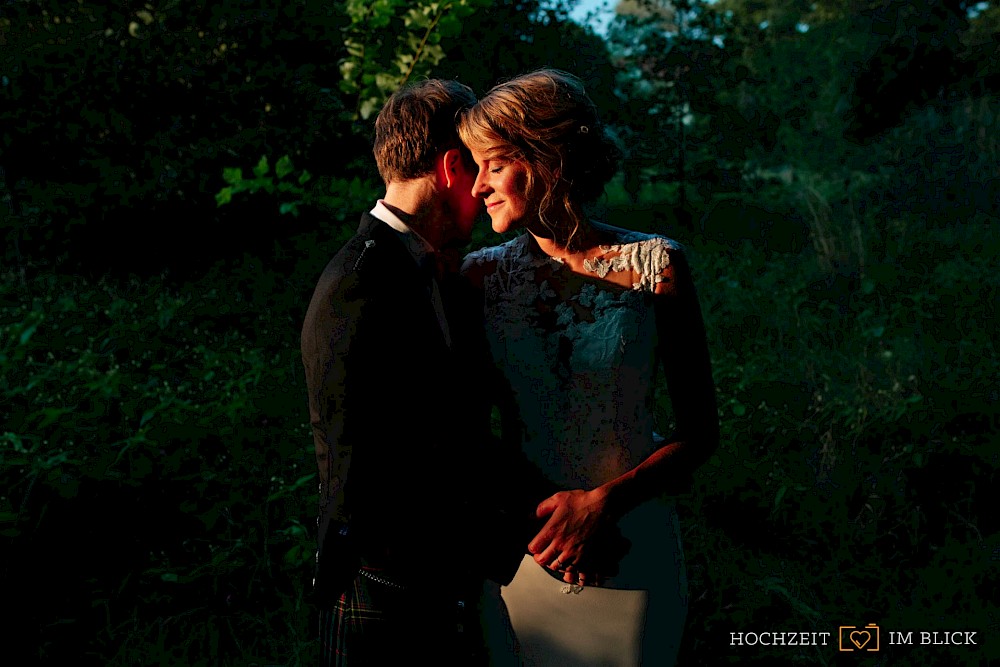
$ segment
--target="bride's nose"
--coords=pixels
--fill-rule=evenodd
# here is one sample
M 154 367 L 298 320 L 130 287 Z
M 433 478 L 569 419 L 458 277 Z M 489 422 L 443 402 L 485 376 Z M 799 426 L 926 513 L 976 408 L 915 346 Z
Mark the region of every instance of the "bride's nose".
M 471 193 L 473 197 L 484 197 L 489 194 L 490 190 L 491 190 L 487 184 L 484 172 L 480 170 L 473 185 L 472 191 Z

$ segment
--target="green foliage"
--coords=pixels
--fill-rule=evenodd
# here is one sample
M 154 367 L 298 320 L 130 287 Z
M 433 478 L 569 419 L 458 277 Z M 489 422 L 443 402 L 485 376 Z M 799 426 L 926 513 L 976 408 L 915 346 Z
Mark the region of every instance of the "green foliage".
M 397 0 L 347 0 L 346 11 L 351 23 L 345 30 L 344 43 L 348 54 L 340 62 L 340 90 L 356 99 L 355 116 L 365 120 L 374 116 L 388 96 L 409 80 L 426 74 L 445 57 L 444 44 L 461 34 L 463 21 L 479 9 L 489 4 L 489 0 L 453 0 L 446 2 L 427 0 L 416 2 Z
M 266 156 L 262 156 L 253 170 L 253 178 L 245 178 L 241 168 L 223 168 L 222 179 L 228 184 L 216 194 L 216 205 L 221 206 L 231 203 L 234 197 L 243 194 L 248 196 L 265 193 L 278 201 L 278 211 L 279 215 L 290 214 L 297 217 L 303 207 L 313 208 L 338 221 L 351 221 L 358 213 L 358 207 L 374 201 L 383 191 L 383 186 L 357 176 L 350 179 L 324 176 L 314 181 L 311 174 L 304 170 L 296 177 L 294 165 L 288 155 L 279 158 L 272 173 Z M 315 183 L 312 187 L 306 187 L 309 182 Z M 348 223 L 347 230 L 354 230 Z
M 307 193 L 304 187 L 312 178 L 308 171 L 303 171 L 297 178 L 285 180 L 295 171 L 290 157 L 286 155 L 277 160 L 273 176 L 266 156 L 262 156 L 253 170 L 253 179 L 246 179 L 241 168 L 223 168 L 223 179 L 228 185 L 220 190 L 216 195 L 216 204 L 221 206 L 232 201 L 233 196 L 241 193 L 254 194 L 262 192 L 272 195 L 280 193 L 285 200 L 280 203 L 279 214 L 290 213 L 296 217 L 299 213 L 299 207 Z
M 1000 249 L 1000 238 L 985 217 L 948 230 L 935 230 L 910 217 L 898 226 L 924 238 L 922 250 L 890 230 L 861 232 L 862 272 L 852 278 L 827 261 L 818 245 L 790 254 L 771 253 L 758 244 L 694 245 L 693 263 L 711 343 L 723 430 L 722 447 L 700 473 L 694 492 L 682 501 L 691 579 L 692 615 L 699 624 L 683 651 L 689 660 L 710 663 L 730 660 L 734 649 L 718 638 L 755 628 L 835 632 L 839 625 L 876 620 L 886 629 L 984 627 L 997 606 L 972 592 L 998 585 L 987 561 L 1000 536 L 987 496 L 999 469 L 991 441 L 999 416 L 993 400 L 1000 374 L 996 321 L 991 312 L 1000 288 L 989 258 Z M 829 648 L 759 648 L 753 654 L 741 653 L 740 664 L 833 664 Z M 890 656 L 904 664 L 950 664 L 955 656 L 903 655 L 897 647 Z M 831 245 L 848 248 L 856 243 L 851 225 L 827 227 Z
M 121 664 L 209 664 L 243 664 L 255 655 L 286 664 L 307 663 L 312 644 L 303 603 L 313 551 L 311 492 L 317 475 L 306 444 L 310 440 L 293 316 L 300 310 L 260 309 L 255 300 L 289 283 L 247 261 L 231 270 L 241 288 L 223 291 L 219 280 L 177 294 L 159 282 L 91 283 L 47 274 L 23 283 L 7 273 L 3 281 L 0 350 L 0 395 L 5 406 L 4 432 L 0 438 L 0 527 L 22 576 L 43 580 L 66 554 L 57 545 L 72 545 L 73 560 L 58 567 L 57 587 L 73 580 L 78 603 L 101 605 L 107 612 L 95 621 L 83 609 L 63 608 L 62 623 L 47 631 L 30 627 L 35 600 L 23 601 L 31 635 L 41 658 L 95 653 Z
M 987 53 L 986 36 L 996 30 L 995 12 L 987 6 L 968 13 L 954 5 L 934 7 L 890 0 L 875 2 L 718 2 L 635 0 L 620 4 L 609 35 L 627 120 L 619 132 L 630 148 L 623 185 L 634 200 L 643 184 L 658 180 L 678 182 L 681 213 L 689 218 L 704 214 L 697 204 L 728 193 L 740 196 L 764 174 L 810 172 L 829 182 L 866 176 L 871 186 L 867 193 L 852 185 L 861 207 L 870 201 L 904 208 L 914 201 L 959 203 L 959 216 L 992 209 L 997 181 L 983 165 L 996 150 L 988 138 L 994 135 L 995 59 Z
M 130 265 L 134 270 L 155 274 L 170 264 L 218 257 L 247 250 L 244 211 L 211 208 L 216 177 L 224 166 L 255 160 L 262 154 L 288 155 L 313 174 L 321 163 L 326 174 L 349 168 L 348 162 L 328 162 L 330 153 L 354 150 L 343 96 L 335 86 L 340 31 L 347 21 L 338 4 L 266 2 L 250 6 L 234 0 L 207 5 L 166 2 L 137 6 L 32 1 L 4 3 L 3 47 L 0 51 L 0 145 L 4 204 L 0 226 L 7 262 L 18 252 L 36 262 L 65 255 L 83 268 Z M 154 256 L 130 257 L 151 244 L 159 250 Z M 116 252 L 121 245 L 133 248 L 131 253 Z

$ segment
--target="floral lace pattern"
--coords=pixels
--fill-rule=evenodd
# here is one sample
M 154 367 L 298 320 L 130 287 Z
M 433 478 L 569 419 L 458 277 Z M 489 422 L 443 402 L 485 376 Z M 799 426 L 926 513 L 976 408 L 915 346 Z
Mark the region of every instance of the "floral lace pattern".
M 667 238 L 637 233 L 622 234 L 616 244 L 601 247 L 603 254 L 584 263 L 588 277 L 571 276 L 583 283 L 568 299 L 559 298 L 558 287 L 567 280 L 568 267 L 538 251 L 527 234 L 501 245 L 472 252 L 466 259 L 484 267 L 485 312 L 493 357 L 507 377 L 515 396 L 523 429 L 524 452 L 555 482 L 571 488 L 590 488 L 629 470 L 647 457 L 654 448 L 652 398 L 657 339 L 651 297 L 677 245 Z M 629 271 L 638 278 L 629 289 L 604 280 L 610 272 Z

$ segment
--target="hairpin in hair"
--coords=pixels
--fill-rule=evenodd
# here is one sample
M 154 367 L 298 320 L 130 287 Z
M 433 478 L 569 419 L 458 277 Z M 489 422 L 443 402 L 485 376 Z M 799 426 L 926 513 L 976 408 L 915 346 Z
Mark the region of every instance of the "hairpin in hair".
M 581 125 L 578 130 L 578 132 L 582 134 L 586 134 L 590 131 L 589 127 L 585 125 Z

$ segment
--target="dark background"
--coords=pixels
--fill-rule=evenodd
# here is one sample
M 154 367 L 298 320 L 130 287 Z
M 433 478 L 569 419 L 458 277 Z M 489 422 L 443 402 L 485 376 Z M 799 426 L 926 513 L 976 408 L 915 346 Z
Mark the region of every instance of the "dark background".
M 829 664 L 842 661 L 835 647 L 731 647 L 730 632 L 833 632 L 841 625 L 881 625 L 882 651 L 852 660 L 895 665 L 987 665 L 999 660 L 997 474 L 997 204 L 1000 193 L 1000 8 L 991 2 L 885 0 L 621 2 L 605 36 L 569 20 L 570 3 L 525 1 L 223 2 L 77 3 L 0 0 L 0 553 L 6 609 L 4 658 L 18 664 L 296 665 L 316 660 L 308 604 L 316 481 L 298 343 L 300 322 L 319 272 L 382 190 L 370 155 L 371 123 L 383 99 L 406 80 L 426 76 L 456 77 L 481 94 L 500 79 L 542 66 L 561 67 L 581 76 L 629 156 L 593 213 L 620 226 L 668 234 L 688 247 L 710 336 L 723 430 L 723 443 L 680 504 L 690 583 L 690 607 L 681 664 Z M 977 631 L 977 646 L 919 646 L 922 630 Z M 914 632 L 915 646 L 890 646 L 886 632 Z M 485 221 L 476 231 L 475 245 L 497 242 Z M 658 417 L 669 428 L 669 403 L 664 394 Z

